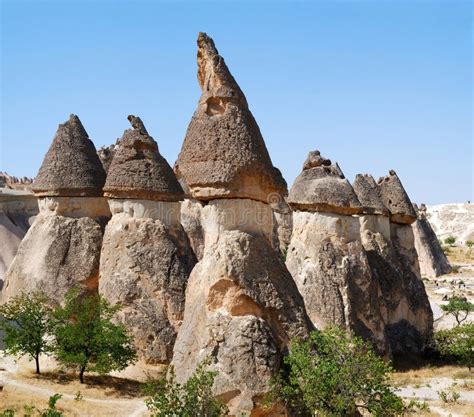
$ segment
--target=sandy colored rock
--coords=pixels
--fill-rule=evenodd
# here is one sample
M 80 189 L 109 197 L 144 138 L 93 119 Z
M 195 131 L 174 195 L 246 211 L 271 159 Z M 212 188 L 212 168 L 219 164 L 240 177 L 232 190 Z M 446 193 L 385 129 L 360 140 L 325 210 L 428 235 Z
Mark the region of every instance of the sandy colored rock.
M 386 338 L 380 303 L 380 291 L 377 281 L 373 279 L 372 272 L 361 242 L 359 227 L 359 218 L 331 213 L 315 213 L 296 211 L 293 214 L 293 232 L 286 259 L 286 264 L 294 279 L 304 299 L 307 312 L 315 326 L 320 329 L 334 325 L 341 326 L 371 342 L 380 354 L 389 354 L 389 348 Z
M 15 191 L 8 189 L 0 189 L 0 293 L 3 286 L 6 272 L 17 252 L 20 242 L 27 232 L 31 223 L 38 212 L 38 207 L 36 199 L 31 192 Z
M 297 177 L 290 191 L 287 201 L 293 210 L 337 213 L 348 215 L 362 213 L 362 207 L 350 183 L 344 176 L 341 170 L 337 164 L 331 164 L 330 160 L 321 157 L 319 151 L 314 151 L 309 153 L 307 160 L 305 161 L 302 173 Z
M 157 143 L 147 132 L 140 118 L 130 115 L 128 118 L 133 128 L 126 130 L 117 145 L 114 156 L 109 168 L 104 189 L 105 196 L 111 198 L 141 199 L 163 201 L 179 201 L 183 199 L 184 193 L 173 171 L 165 159 L 160 155 Z
M 357 174 L 353 184 L 353 187 L 359 201 L 363 207 L 364 214 L 378 214 L 388 216 L 389 212 L 381 200 L 379 187 L 373 177 L 368 174 Z
M 380 196 L 383 203 L 391 213 L 390 216 L 392 222 L 404 224 L 412 224 L 416 219 L 416 214 L 412 204 L 399 178 L 394 170 L 390 170 L 388 175 L 379 179 L 378 184 L 380 191 Z
M 203 203 L 197 200 L 189 199 L 185 199 L 181 204 L 181 223 L 183 228 L 189 239 L 190 244 L 198 260 L 202 259 L 204 252 L 204 231 L 202 224 L 201 214 L 204 206 Z
M 71 115 L 68 121 L 59 125 L 52 144 L 47 153 L 40 168 L 39 172 L 31 187 L 35 194 L 39 196 L 86 196 L 93 197 L 102 195 L 102 188 L 105 182 L 106 175 L 93 144 L 79 119 L 76 115 Z
M 116 211 L 106 227 L 101 253 L 99 291 L 108 301 L 114 304 L 120 303 L 122 308 L 118 316 L 119 320 L 124 323 L 134 337 L 140 359 L 149 364 L 170 363 L 176 334 L 184 314 L 185 290 L 188 278 L 195 261 L 186 236 L 176 220 L 173 227 L 165 225 L 166 213 L 174 209 L 179 215 L 179 203 L 148 202 L 166 206 L 155 210 L 162 213 L 164 217 L 153 219 L 147 216 L 133 217 L 136 211 Z M 171 204 L 177 207 L 165 207 Z
M 382 315 L 385 326 L 385 332 L 393 354 L 421 353 L 425 348 L 431 337 L 433 325 L 433 317 L 425 289 L 417 268 L 417 259 L 414 247 L 413 235 L 409 233 L 412 228 L 408 225 L 400 225 L 391 223 L 388 217 L 380 215 L 365 215 L 360 217 L 362 243 L 365 250 L 372 274 L 380 289 L 380 296 L 379 300 Z
M 186 303 L 184 319 L 176 341 L 172 363 L 175 367 L 178 381 L 185 381 L 200 362 L 211 357 L 211 368 L 219 372 L 214 387 L 214 393 L 222 396 L 229 405 L 232 415 L 256 413 L 262 409 L 262 395 L 268 391 L 269 380 L 279 369 L 281 357 L 291 338 L 305 336 L 310 326 L 301 297 L 293 280 L 282 262 L 264 237 L 254 236 L 235 230 L 221 232 L 218 239 L 206 245 L 202 260 L 196 265 L 191 274 L 186 292 Z
M 198 79 L 202 92 L 198 106 L 188 127 L 183 145 L 174 169 L 179 180 L 193 198 L 200 200 L 211 200 L 217 198 L 244 198 L 267 202 L 276 194 L 286 195 L 286 184 L 279 170 L 274 168 L 258 126 L 248 107 L 245 97 L 216 48 L 212 39 L 201 32 L 198 38 Z
M 98 284 L 100 247 L 102 242 L 102 228 L 98 222 L 88 217 L 72 218 L 55 215 L 49 215 L 40 213 L 18 247 L 17 253 L 7 272 L 1 300 L 5 302 L 11 297 L 18 295 L 22 292 L 27 291 L 41 290 L 58 302 L 62 302 L 67 291 L 73 287 L 79 287 L 85 290 L 96 291 Z

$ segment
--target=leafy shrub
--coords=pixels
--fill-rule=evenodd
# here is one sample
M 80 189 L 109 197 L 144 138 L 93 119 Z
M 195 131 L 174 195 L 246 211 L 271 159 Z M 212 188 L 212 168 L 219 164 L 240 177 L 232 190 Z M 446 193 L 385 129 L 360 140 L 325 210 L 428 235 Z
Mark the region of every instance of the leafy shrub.
M 444 243 L 451 246 L 456 242 L 456 238 L 452 236 L 450 236 L 444 239 Z
M 228 415 L 227 407 L 220 401 L 212 396 L 212 387 L 217 373 L 204 370 L 210 361 L 204 361 L 197 368 L 193 375 L 183 384 L 176 383 L 174 368 L 170 367 L 168 374 L 168 378 L 166 378 L 147 384 L 146 392 L 149 397 L 145 401 L 148 409 L 153 417 L 220 417 Z
M 3 340 L 5 344 L 7 353 L 20 356 L 27 355 L 36 362 L 36 373 L 39 374 L 40 370 L 39 358 L 41 353 L 47 353 L 51 351 L 51 346 L 46 337 L 51 328 L 51 314 L 50 301 L 42 292 L 34 292 L 32 293 L 24 293 L 15 297 L 5 304 L 0 307 L 0 329 L 4 330 L 5 334 Z
M 111 305 L 102 297 L 98 295 L 81 295 L 78 289 L 73 289 L 66 294 L 64 307 L 59 307 L 53 312 L 54 320 L 53 332 L 55 337 L 55 357 L 66 366 L 78 367 L 80 382 L 84 382 L 83 376 L 85 371 L 91 371 L 105 374 L 114 370 L 122 370 L 135 360 L 136 356 L 131 337 L 127 333 L 123 325 L 113 323 L 112 318 L 119 308 Z
M 353 337 L 336 328 L 330 328 L 320 332 L 312 332 L 307 341 L 293 341 L 289 354 L 283 359 L 287 371 L 273 380 L 271 402 L 282 401 L 295 416 L 308 417 L 318 415 L 331 417 L 355 415 L 360 411 L 376 416 L 393 416 L 401 414 L 405 409 L 402 400 L 395 393 L 388 380 L 391 367 L 375 354 L 369 343 L 358 337 Z
M 471 370 L 474 365 L 474 323 L 457 326 L 451 329 L 438 331 L 434 335 L 435 348 L 444 356 L 451 356 L 457 359 L 462 364 L 466 366 Z
M 474 241 L 468 240 L 467 239 L 466 244 L 468 247 L 469 248 L 470 248 L 474 247 Z

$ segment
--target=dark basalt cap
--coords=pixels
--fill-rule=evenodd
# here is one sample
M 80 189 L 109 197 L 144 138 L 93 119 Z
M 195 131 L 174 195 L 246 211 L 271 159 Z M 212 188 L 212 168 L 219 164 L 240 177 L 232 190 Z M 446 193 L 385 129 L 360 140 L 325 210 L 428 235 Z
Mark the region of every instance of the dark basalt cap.
M 43 161 L 38 174 L 31 187 L 32 191 L 38 196 L 102 196 L 102 188 L 105 182 L 106 175 L 93 143 L 89 138 L 81 122 L 77 116 L 72 114 L 67 122 L 60 124 L 52 143 Z
M 273 165 L 257 123 L 248 108 L 246 98 L 230 72 L 223 58 L 219 55 L 212 39 L 204 33 L 200 33 L 198 39 L 198 79 L 202 92 L 198 106 L 189 125 L 180 154 L 174 168 L 177 177 L 193 197 L 200 200 L 209 200 L 221 198 L 247 198 L 265 202 L 275 199 L 275 195 L 285 196 L 287 192 L 286 183 L 280 173 Z
M 314 151 L 309 153 L 308 157 L 304 164 L 302 173 L 296 179 L 289 193 L 288 202 L 292 208 L 296 210 L 318 212 L 328 212 L 347 215 L 358 214 L 362 213 L 362 207 L 350 183 L 344 176 L 341 170 L 337 164 L 331 164 L 331 160 L 321 157 L 320 151 Z
M 378 182 L 382 202 L 389 210 L 391 214 L 390 219 L 393 223 L 409 224 L 413 223 L 417 218 L 415 210 L 400 180 L 394 170 L 390 170 L 388 175 L 380 178 Z
M 138 199 L 164 201 L 181 201 L 184 197 L 184 193 L 172 169 L 165 159 L 160 155 L 156 141 L 147 132 L 140 118 L 131 115 L 127 117 L 133 128 L 125 131 L 116 148 L 114 156 L 110 165 L 104 190 L 104 196 L 111 198 Z
M 365 214 L 373 214 L 389 216 L 389 212 L 381 200 L 379 187 L 373 177 L 368 174 L 357 174 L 353 184 L 353 187 L 358 199 L 362 205 Z

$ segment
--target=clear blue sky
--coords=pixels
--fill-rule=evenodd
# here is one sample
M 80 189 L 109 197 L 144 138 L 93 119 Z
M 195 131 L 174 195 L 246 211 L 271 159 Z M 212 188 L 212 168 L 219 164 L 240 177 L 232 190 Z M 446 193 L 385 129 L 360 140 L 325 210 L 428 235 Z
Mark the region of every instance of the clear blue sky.
M 200 94 L 196 78 L 196 39 L 198 31 L 205 31 L 212 37 L 245 94 L 261 129 L 274 164 L 279 167 L 290 185 L 298 174 L 309 150 L 320 149 L 323 155 L 337 161 L 350 181 L 359 172 L 367 172 L 379 177 L 392 168 L 397 171 L 413 201 L 431 203 L 473 201 L 472 48 L 472 2 L 441 1 L 305 2 L 232 2 L 70 1 L 1 1 L 1 140 L 0 169 L 19 176 L 36 174 L 58 126 L 71 113 L 78 114 L 96 147 L 114 142 L 128 126 L 126 115 L 140 115 L 168 161 L 173 164 L 180 150 L 186 129 Z

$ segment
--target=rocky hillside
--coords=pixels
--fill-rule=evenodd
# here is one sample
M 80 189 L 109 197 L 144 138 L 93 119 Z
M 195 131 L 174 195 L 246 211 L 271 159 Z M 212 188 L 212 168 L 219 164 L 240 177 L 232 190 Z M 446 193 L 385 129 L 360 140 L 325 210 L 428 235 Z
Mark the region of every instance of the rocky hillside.
M 466 244 L 467 241 L 474 241 L 474 204 L 460 203 L 452 203 L 448 204 L 444 204 L 427 206 L 427 217 L 439 239 L 444 239 L 449 236 L 455 237 L 457 243 Z

